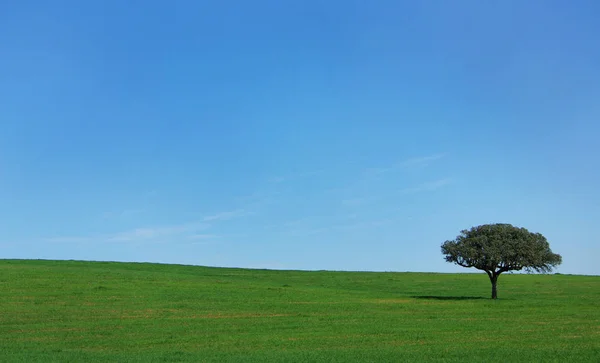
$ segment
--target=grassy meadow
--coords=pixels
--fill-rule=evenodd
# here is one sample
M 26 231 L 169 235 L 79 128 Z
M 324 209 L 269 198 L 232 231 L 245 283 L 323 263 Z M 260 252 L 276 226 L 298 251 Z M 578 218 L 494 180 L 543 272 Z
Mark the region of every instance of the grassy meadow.
M 600 277 L 561 275 L 502 275 L 499 281 L 499 301 L 489 300 L 490 284 L 486 274 L 457 274 L 275 271 L 132 263 L 24 260 L 0 260 L 0 362 L 7 362 L 423 362 L 600 362 Z

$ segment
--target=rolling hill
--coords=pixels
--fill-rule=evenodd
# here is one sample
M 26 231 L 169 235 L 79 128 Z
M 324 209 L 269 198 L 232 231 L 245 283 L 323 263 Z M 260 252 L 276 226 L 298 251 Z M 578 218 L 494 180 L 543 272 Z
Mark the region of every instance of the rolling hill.
M 136 263 L 29 260 L 0 260 L 0 361 L 13 362 L 182 362 L 395 362 L 408 361 L 431 362 L 600 362 L 600 277 L 561 275 L 503 275 L 499 281 L 499 301 L 489 300 L 490 284 L 486 274 L 393 273 L 259 270 Z

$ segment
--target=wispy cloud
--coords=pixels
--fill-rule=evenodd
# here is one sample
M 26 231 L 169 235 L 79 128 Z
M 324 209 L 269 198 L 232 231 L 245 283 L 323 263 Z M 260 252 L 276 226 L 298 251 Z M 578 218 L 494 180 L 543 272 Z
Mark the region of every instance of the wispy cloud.
M 374 196 L 370 197 L 362 197 L 356 198 L 344 199 L 341 201 L 342 205 L 349 207 L 357 206 L 361 206 L 375 201 L 379 199 L 383 199 L 385 197 L 383 196 Z
M 186 234 L 210 228 L 209 224 L 197 222 L 183 224 L 166 226 L 143 228 L 137 228 L 116 234 L 106 239 L 109 241 L 113 241 L 118 242 L 149 240 L 164 237 L 173 237 L 179 235 Z
M 42 240 L 43 242 L 54 243 L 84 243 L 91 242 L 95 239 L 91 237 L 79 236 L 56 236 L 58 237 L 53 237 L 43 238 Z
M 333 229 L 333 227 L 322 227 L 320 228 L 312 228 L 296 229 L 289 231 L 290 235 L 293 236 L 308 236 L 318 234 L 325 233 Z
M 189 236 L 188 235 L 188 239 L 197 240 L 209 240 L 216 239 L 221 237 L 220 235 L 212 234 L 194 234 Z
M 324 215 L 313 215 L 307 216 L 292 220 L 287 221 L 274 226 L 281 227 L 287 229 L 293 229 L 305 227 L 310 226 L 317 224 L 328 224 L 344 222 L 355 220 L 359 216 L 355 213 L 343 214 L 337 214 Z
M 387 166 L 369 167 L 363 170 L 363 173 L 367 175 L 376 175 L 391 172 L 400 169 L 423 167 L 427 166 L 436 161 L 443 158 L 446 154 L 442 153 L 437 153 L 437 154 L 415 157 L 403 160 Z M 332 168 L 322 168 L 324 169 L 313 170 L 282 175 L 277 175 L 272 177 L 267 180 L 268 183 L 275 184 L 292 181 L 293 180 L 332 172 Z M 355 159 L 354 161 L 348 161 L 340 164 L 336 164 L 337 167 L 342 166 L 346 166 L 358 163 Z
M 189 236 L 186 238 L 192 242 L 188 243 L 191 245 L 208 245 L 217 243 L 222 237 L 221 235 L 211 234 L 194 234 Z
M 306 178 L 320 175 L 333 173 L 339 170 L 339 168 L 344 168 L 359 163 L 360 161 L 358 158 L 353 160 L 347 160 L 343 162 L 336 162 L 335 165 L 324 167 L 317 169 L 289 173 L 280 175 L 276 175 L 268 179 L 268 182 L 273 183 L 278 183 L 291 181 L 297 179 Z
M 442 153 L 439 153 L 426 156 L 422 156 L 403 160 L 388 166 L 382 167 L 371 167 L 364 170 L 365 175 L 379 175 L 391 172 L 398 170 L 425 167 L 438 160 L 442 159 L 446 155 Z
M 402 189 L 385 192 L 381 192 L 376 195 L 364 196 L 353 198 L 342 199 L 341 204 L 346 207 L 357 207 L 376 202 L 382 200 L 402 196 L 402 195 L 413 194 L 421 192 L 432 192 L 437 190 L 452 183 L 452 179 L 447 178 L 437 180 L 423 183 L 416 186 Z
M 446 155 L 442 153 L 437 153 L 439 154 L 433 154 L 433 155 L 417 157 L 408 159 L 403 161 L 398 164 L 397 165 L 401 167 L 420 167 L 427 166 L 433 162 L 443 158 Z
M 212 215 L 204 217 L 203 220 L 205 222 L 211 222 L 228 220 L 246 215 L 250 214 L 249 213 L 243 209 L 239 209 L 232 211 L 222 212 Z
M 148 242 L 160 240 L 181 240 L 185 239 L 189 240 L 216 239 L 218 235 L 198 233 L 211 228 L 214 224 L 251 214 L 251 213 L 243 209 L 237 209 L 237 210 L 222 212 L 206 216 L 197 221 L 178 224 L 140 227 L 116 233 L 90 236 L 61 236 L 46 238 L 42 240 L 52 243 L 68 243 L 113 242 L 128 242 L 132 243 L 141 242 Z
M 119 243 L 133 243 L 152 242 L 162 240 L 180 240 L 187 239 L 194 236 L 200 236 L 199 232 L 209 229 L 211 225 L 204 222 L 193 222 L 189 223 L 161 226 L 156 226 L 142 227 L 110 234 L 103 234 L 87 236 L 60 236 L 44 238 L 42 240 L 49 243 L 73 243 L 77 244 L 88 243 L 102 243 L 106 242 Z
M 116 212 L 107 212 L 103 213 L 102 217 L 106 219 L 121 218 L 127 218 L 144 212 L 144 209 L 126 209 Z
M 293 173 L 282 175 L 277 175 L 272 177 L 267 180 L 270 183 L 276 184 L 291 181 L 297 179 L 305 178 L 321 174 L 327 171 L 327 169 L 321 169 L 317 170 L 313 170 L 301 172 Z
M 403 194 L 410 194 L 429 191 L 434 191 L 450 184 L 453 181 L 449 178 L 445 178 L 441 179 L 435 181 L 427 182 L 411 188 L 406 188 L 399 191 Z
M 379 227 L 397 222 L 406 218 L 394 217 L 389 217 L 387 218 L 383 218 L 371 220 L 358 221 L 351 223 L 336 224 L 322 227 L 304 228 L 298 228 L 288 232 L 293 236 L 304 236 L 344 231 L 359 229 L 365 229 Z

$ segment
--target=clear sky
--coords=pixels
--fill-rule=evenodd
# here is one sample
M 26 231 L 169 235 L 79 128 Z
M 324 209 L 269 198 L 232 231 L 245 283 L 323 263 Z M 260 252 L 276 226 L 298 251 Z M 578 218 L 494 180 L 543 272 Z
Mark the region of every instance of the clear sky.
M 474 224 L 504 222 L 545 234 L 555 252 L 564 255 L 560 273 L 599 274 L 600 170 L 600 4 L 597 0 L 459 1 L 147 1 L 51 1 L 7 0 L 0 2 L 0 258 L 26 258 L 142 261 L 259 268 L 399 271 L 470 271 L 444 262 L 439 245 Z

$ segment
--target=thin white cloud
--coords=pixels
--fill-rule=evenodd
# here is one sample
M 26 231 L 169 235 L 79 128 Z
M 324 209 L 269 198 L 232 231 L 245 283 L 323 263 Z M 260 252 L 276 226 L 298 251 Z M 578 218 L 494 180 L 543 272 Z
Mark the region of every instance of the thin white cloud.
M 347 223 L 314 228 L 295 229 L 290 231 L 290 234 L 294 236 L 304 236 L 340 231 L 345 231 L 357 229 L 365 229 L 379 227 L 400 221 L 401 220 L 406 218 L 403 217 L 392 217 L 388 218 L 384 218 L 372 220 L 362 221 L 358 221 L 354 223 Z
M 341 204 L 346 207 L 358 207 L 388 198 L 409 194 L 413 194 L 421 192 L 431 192 L 439 189 L 452 183 L 452 179 L 447 178 L 437 180 L 423 183 L 414 187 L 411 187 L 389 192 L 385 193 L 381 193 L 377 195 L 367 196 L 345 199 L 341 200 Z
M 314 228 L 296 229 L 289 231 L 290 235 L 295 236 L 306 236 L 324 233 L 329 231 L 333 229 L 335 227 L 322 227 L 320 228 Z
M 198 232 L 211 228 L 211 224 L 251 214 L 243 209 L 239 209 L 231 211 L 218 213 L 213 215 L 207 216 L 198 221 L 186 223 L 162 226 L 146 226 L 111 234 L 107 234 L 86 236 L 58 236 L 42 239 L 43 241 L 51 243 L 90 243 L 113 242 L 135 243 L 144 242 L 150 242 L 162 240 L 190 240 L 213 239 L 218 237 L 216 235 L 202 234 Z
M 369 221 L 360 222 L 353 224 L 349 224 L 337 226 L 336 228 L 341 229 L 355 229 L 362 228 L 377 227 L 389 224 L 398 220 L 400 219 L 398 218 L 380 218 L 382 219 L 378 219 Z
M 117 212 L 107 212 L 103 213 L 102 217 L 106 219 L 121 218 L 125 218 L 133 216 L 137 214 L 143 213 L 145 211 L 142 209 L 127 209 Z
M 195 234 L 188 236 L 188 239 L 197 240 L 207 240 L 220 238 L 221 236 L 213 234 Z
M 163 241 L 172 240 L 176 241 L 187 240 L 205 240 L 218 238 L 218 235 L 208 234 L 203 234 L 199 232 L 210 228 L 212 224 L 251 214 L 251 213 L 244 209 L 239 209 L 231 211 L 222 212 L 204 217 L 198 221 L 187 223 L 159 226 L 146 226 L 111 234 L 102 234 L 86 236 L 56 236 L 42 239 L 43 241 L 51 243 L 91 243 L 114 242 L 133 243 Z M 118 213 L 105 213 L 104 218 L 111 218 L 132 215 L 144 211 L 131 209 L 132 210 L 124 210 Z
M 389 166 L 391 167 L 372 167 L 366 168 L 363 172 L 364 176 L 368 177 L 369 176 L 375 177 L 387 173 L 391 172 L 397 168 L 393 166 Z
M 413 158 L 405 160 L 399 163 L 398 166 L 405 167 L 420 167 L 429 165 L 429 164 L 442 158 L 446 155 L 442 153 L 437 153 L 439 154 L 434 154 L 432 155 Z
M 43 242 L 54 243 L 84 243 L 93 241 L 93 237 L 77 236 L 56 236 L 58 237 L 53 237 L 43 238 L 42 240 Z
M 171 237 L 206 229 L 211 226 L 205 223 L 194 222 L 185 224 L 166 226 L 143 228 L 138 228 L 128 231 L 118 233 L 107 238 L 106 240 L 118 242 L 136 241 L 154 239 L 162 237 Z
M 287 228 L 295 228 L 301 226 L 312 225 L 316 223 L 327 223 L 338 222 L 343 221 L 354 220 L 358 218 L 358 214 L 354 213 L 348 214 L 333 214 L 313 215 L 302 217 L 297 219 L 284 222 L 276 226 Z
M 404 160 L 385 167 L 371 167 L 364 170 L 364 175 L 377 176 L 387 173 L 402 169 L 410 169 L 422 167 L 425 167 L 438 160 L 446 155 L 442 153 L 425 156 L 417 157 Z
M 246 211 L 253 210 L 265 205 L 274 203 L 277 199 L 277 197 L 281 196 L 282 192 L 270 190 L 261 192 L 257 191 L 251 194 L 243 196 L 237 197 L 236 199 L 239 203 L 243 204 L 243 208 L 239 208 Z
M 222 236 L 214 234 L 194 234 L 187 237 L 188 240 L 193 241 L 187 244 L 194 245 L 209 245 L 217 243 L 222 237 Z
M 41 241 L 52 243 L 73 243 L 77 244 L 86 243 L 121 242 L 128 243 L 152 241 L 159 239 L 175 239 L 179 240 L 189 235 L 196 235 L 200 231 L 210 228 L 209 224 L 202 222 L 193 222 L 182 224 L 165 226 L 137 228 L 112 234 L 106 234 L 87 236 L 60 236 L 45 238 Z
M 421 192 L 434 191 L 450 184 L 453 181 L 449 178 L 444 178 L 446 179 L 441 179 L 434 181 L 424 183 L 415 187 L 403 189 L 399 193 L 406 194 L 411 194 Z
M 332 170 L 328 168 L 319 169 L 311 170 L 300 172 L 291 173 L 283 175 L 277 175 L 272 177 L 267 180 L 270 183 L 278 183 L 287 182 L 292 180 L 311 177 L 329 172 Z M 340 163 L 335 166 L 343 166 L 352 164 L 357 161 L 348 161 Z
M 383 198 L 384 197 L 364 197 L 360 198 L 356 198 L 346 199 L 342 200 L 342 205 L 349 207 L 357 206 L 361 206 Z
M 221 212 L 213 215 L 207 216 L 203 218 L 203 221 L 207 222 L 216 221 L 221 221 L 228 220 L 250 214 L 243 209 L 239 209 L 237 210 L 225 212 Z

